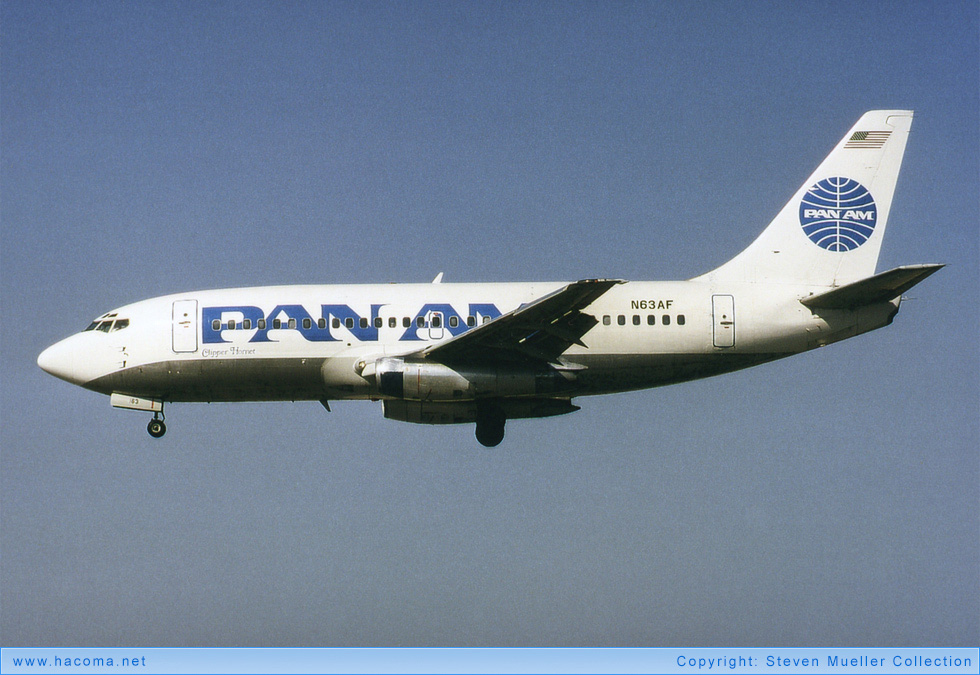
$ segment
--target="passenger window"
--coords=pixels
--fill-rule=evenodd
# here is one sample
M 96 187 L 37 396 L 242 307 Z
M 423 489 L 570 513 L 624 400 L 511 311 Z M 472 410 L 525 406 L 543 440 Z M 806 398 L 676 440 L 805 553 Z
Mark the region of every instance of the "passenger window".
M 317 320 L 317 325 L 320 330 L 326 329 L 327 323 L 326 319 L 322 317 Z
M 441 326 L 441 316 L 439 315 L 433 315 L 431 321 L 433 329 L 434 328 L 440 328 Z
M 458 317 L 456 316 L 451 316 L 449 320 L 449 326 L 452 328 L 458 327 L 459 321 Z
M 468 316 L 466 320 L 466 322 L 467 326 L 472 327 L 476 325 L 476 320 L 475 316 Z
M 273 320 L 273 329 L 280 329 L 282 324 L 280 319 L 277 318 Z
M 260 330 L 265 330 L 266 328 L 267 322 L 266 324 L 266 319 L 262 318 L 257 320 L 257 328 Z
M 249 319 L 244 319 L 242 323 L 242 328 L 245 330 L 250 330 L 251 328 L 251 320 Z
M 670 324 L 671 320 L 669 315 L 663 315 L 662 318 L 662 325 L 666 326 Z
M 638 326 L 639 326 L 641 322 L 640 320 L 640 316 L 638 315 L 633 315 L 632 320 L 633 325 Z
M 383 324 L 383 321 L 381 317 L 376 317 L 374 320 L 374 327 L 377 328 L 381 328 Z
M 618 325 L 622 326 L 626 324 L 626 319 L 625 315 L 618 315 L 617 320 Z
M 607 326 L 611 325 L 611 317 L 608 315 L 604 315 L 602 320 L 603 324 L 603 325 Z
M 354 327 L 354 321 L 352 317 L 347 317 L 345 320 L 345 324 L 346 328 L 351 329 L 355 328 Z
M 303 329 L 308 330 L 312 328 L 312 319 L 310 318 L 304 318 L 303 321 Z
M 416 321 L 416 325 L 419 329 L 425 326 L 425 321 L 424 317 L 419 316 L 421 317 L 417 317 Z
M 484 324 L 488 323 L 491 319 L 491 317 L 486 315 L 484 315 L 482 321 L 483 325 Z
M 396 317 L 390 317 L 388 322 L 389 328 L 396 328 L 397 326 L 397 321 Z
M 652 315 L 652 314 L 647 316 L 647 324 L 651 326 L 655 325 L 655 315 Z
M 685 320 L 685 315 L 678 315 L 677 318 L 677 324 L 680 325 L 685 325 L 686 319 Z
M 236 322 L 234 319 L 230 319 L 227 323 L 227 328 L 230 330 L 235 330 L 236 328 Z
M 219 331 L 221 327 L 221 323 L 219 319 L 214 319 L 212 322 L 212 330 L 215 331 Z
M 404 328 L 409 328 L 411 324 L 411 320 L 410 317 L 403 317 L 403 319 L 402 324 Z
M 335 317 L 332 320 L 332 327 L 335 329 L 339 329 L 341 324 L 340 319 Z
M 362 317 L 359 321 L 360 328 L 364 329 L 368 327 L 368 320 L 366 317 Z
M 292 318 L 288 319 L 288 328 L 291 329 L 296 329 L 297 323 L 296 319 L 295 318 Z

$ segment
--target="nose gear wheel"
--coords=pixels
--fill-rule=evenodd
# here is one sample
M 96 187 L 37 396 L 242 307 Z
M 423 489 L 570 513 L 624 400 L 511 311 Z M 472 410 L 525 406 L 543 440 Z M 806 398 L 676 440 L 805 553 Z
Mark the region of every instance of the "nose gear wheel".
M 166 426 L 164 420 L 164 416 L 160 413 L 154 413 L 154 418 L 147 424 L 147 430 L 150 436 L 154 438 L 161 438 L 166 432 Z

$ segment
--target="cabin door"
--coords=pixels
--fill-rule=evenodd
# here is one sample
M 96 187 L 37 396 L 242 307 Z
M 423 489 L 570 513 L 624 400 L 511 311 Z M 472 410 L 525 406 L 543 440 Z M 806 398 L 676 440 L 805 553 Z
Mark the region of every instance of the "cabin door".
M 734 299 L 733 295 L 712 295 L 713 330 L 713 343 L 716 348 L 732 348 L 735 344 L 735 320 Z
M 178 300 L 173 303 L 172 324 L 172 348 L 175 353 L 188 353 L 197 351 L 198 332 L 197 327 L 197 300 Z

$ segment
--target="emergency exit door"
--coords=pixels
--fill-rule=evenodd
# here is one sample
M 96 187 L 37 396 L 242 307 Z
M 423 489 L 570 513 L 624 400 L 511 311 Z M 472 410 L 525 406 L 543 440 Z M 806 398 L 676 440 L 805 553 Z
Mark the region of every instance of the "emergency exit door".
M 196 352 L 198 343 L 197 318 L 197 300 L 178 300 L 173 303 L 172 326 L 172 348 L 175 353 L 181 353 Z
M 712 295 L 713 330 L 713 343 L 716 348 L 732 348 L 735 344 L 735 320 L 734 299 L 733 295 Z
M 443 312 L 439 311 L 432 311 L 426 314 L 426 320 L 428 328 L 428 337 L 432 340 L 441 340 L 444 336 L 445 331 L 444 320 L 445 320 Z

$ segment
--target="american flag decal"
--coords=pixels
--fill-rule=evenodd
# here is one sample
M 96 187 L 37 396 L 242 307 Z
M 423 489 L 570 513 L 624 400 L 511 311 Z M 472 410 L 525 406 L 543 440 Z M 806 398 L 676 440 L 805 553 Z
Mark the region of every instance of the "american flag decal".
M 881 148 L 887 140 L 890 135 L 891 131 L 858 131 L 853 133 L 844 146 L 845 149 L 874 149 Z

